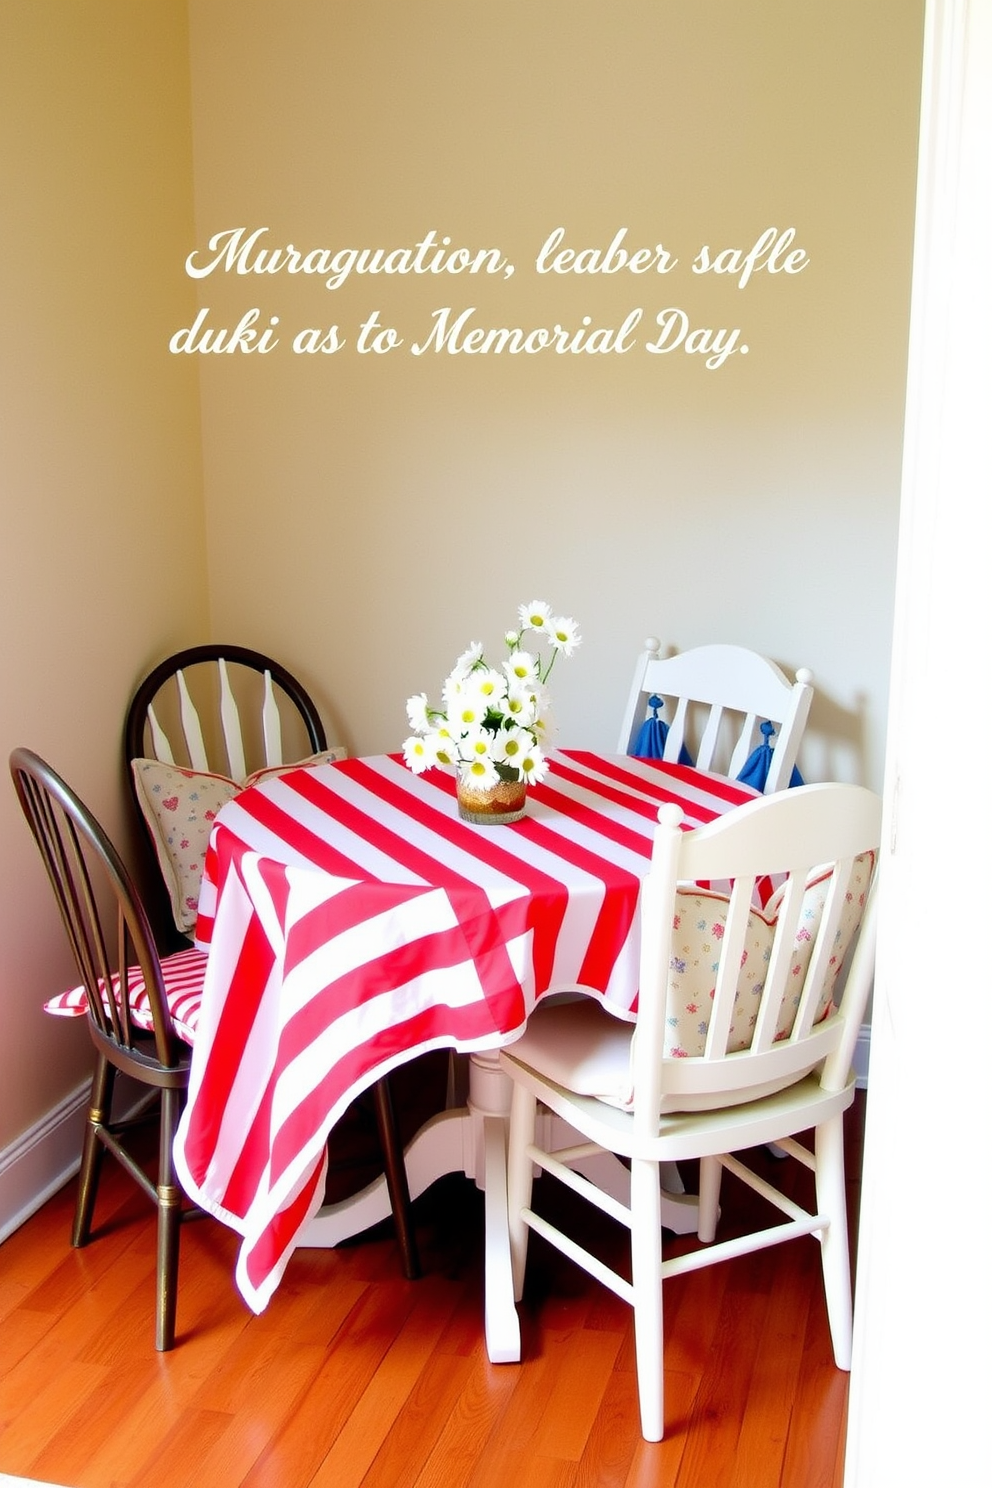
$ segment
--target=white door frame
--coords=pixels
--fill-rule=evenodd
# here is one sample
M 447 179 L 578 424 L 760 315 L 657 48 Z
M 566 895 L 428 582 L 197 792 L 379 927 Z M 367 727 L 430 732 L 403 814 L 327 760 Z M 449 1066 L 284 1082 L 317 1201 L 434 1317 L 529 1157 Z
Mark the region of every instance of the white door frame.
M 985 944 L 992 900 L 992 678 L 989 657 L 992 634 L 992 175 L 992 0 L 929 0 L 926 17 L 919 172 L 893 662 L 885 789 L 886 827 L 856 1294 L 855 1343 L 845 1488 L 924 1488 L 939 1483 L 971 1488 L 989 1480 L 988 1414 L 992 1317 L 992 1237 L 989 1233 L 989 1139 L 992 1134 L 992 973 Z

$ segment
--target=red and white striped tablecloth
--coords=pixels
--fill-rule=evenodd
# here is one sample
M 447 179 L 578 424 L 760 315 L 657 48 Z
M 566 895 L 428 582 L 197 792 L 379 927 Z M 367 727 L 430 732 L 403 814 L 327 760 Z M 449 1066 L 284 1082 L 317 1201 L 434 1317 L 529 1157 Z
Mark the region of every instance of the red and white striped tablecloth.
M 261 1312 L 278 1283 L 301 1231 L 323 1201 L 327 1134 L 357 1094 L 398 1064 L 432 1047 L 451 1046 L 464 1051 L 495 1047 L 518 1037 L 539 996 L 562 987 L 583 986 L 620 1017 L 635 1017 L 638 946 L 636 907 L 660 804 L 672 800 L 684 807 L 686 827 L 699 825 L 754 796 L 746 787 L 685 767 L 563 749 L 543 784 L 530 788 L 525 819 L 508 827 L 477 827 L 458 819 L 453 777 L 437 769 L 416 777 L 392 754 L 301 769 L 250 788 L 222 809 L 214 826 L 204 874 L 197 937 L 209 956 L 187 1102 L 175 1146 L 180 1179 L 192 1198 L 243 1236 L 236 1281 L 250 1308 Z

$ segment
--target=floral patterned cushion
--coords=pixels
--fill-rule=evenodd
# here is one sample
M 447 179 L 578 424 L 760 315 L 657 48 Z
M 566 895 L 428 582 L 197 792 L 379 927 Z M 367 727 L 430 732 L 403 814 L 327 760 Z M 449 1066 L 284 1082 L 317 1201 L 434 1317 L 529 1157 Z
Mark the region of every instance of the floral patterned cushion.
M 168 1005 L 178 1036 L 189 1044 L 193 1043 L 198 1021 L 206 961 L 206 954 L 191 948 L 164 958 L 161 964 Z M 135 1026 L 149 1032 L 153 1031 L 153 1022 L 144 979 L 138 966 L 128 969 L 128 997 Z M 80 986 L 52 998 L 44 1004 L 44 1010 L 53 1015 L 71 1017 L 86 1015 L 87 1001 L 85 988 Z M 115 974 L 112 983 L 114 998 L 119 998 L 120 979 Z M 109 999 L 104 988 L 104 1004 L 109 1007 Z
M 669 975 L 664 1053 L 666 1057 L 690 1057 L 703 1055 L 721 939 L 725 933 L 729 902 L 728 896 L 695 887 L 678 891 L 673 952 Z M 728 1050 L 732 1052 L 749 1047 L 764 981 L 764 973 L 771 950 L 779 896 L 774 895 L 763 911 L 753 910 L 749 916 Z M 831 958 L 832 971 L 826 979 L 814 1020 L 818 1021 L 830 1011 L 834 984 L 861 917 L 874 865 L 874 854 L 867 853 L 855 860 Z M 809 876 L 795 941 L 792 972 L 801 988 L 812 949 L 814 933 L 821 920 L 832 870 Z M 777 1023 L 776 1038 L 786 1038 L 792 1030 L 799 1001 L 798 991 L 795 998 L 785 997 Z
M 199 772 L 151 759 L 140 758 L 130 761 L 138 801 L 151 835 L 159 865 L 169 893 L 175 925 L 182 933 L 190 935 L 195 925 L 200 884 L 207 847 L 214 820 L 220 809 L 243 789 L 273 775 L 283 774 L 297 768 L 345 759 L 347 751 L 338 746 L 297 762 L 259 769 L 240 783 L 223 775 Z

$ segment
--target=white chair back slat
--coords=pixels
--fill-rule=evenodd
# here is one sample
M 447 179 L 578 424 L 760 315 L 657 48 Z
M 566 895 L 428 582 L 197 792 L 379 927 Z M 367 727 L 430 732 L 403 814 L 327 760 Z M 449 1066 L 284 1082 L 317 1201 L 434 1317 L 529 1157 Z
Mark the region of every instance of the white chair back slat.
M 168 764 L 174 764 L 175 760 L 170 742 L 157 717 L 153 706 L 149 705 L 147 712 L 147 721 L 151 737 L 153 758 Z
M 229 677 L 226 661 L 222 657 L 218 661 L 218 669 L 220 692 L 220 716 L 231 777 L 239 782 L 247 776 L 244 742 L 239 711 Z
M 814 947 L 792 1033 L 793 1040 L 798 1041 L 808 1037 L 816 1017 L 819 998 L 831 969 L 834 957 L 834 946 L 844 905 L 853 859 L 836 863 L 823 908 L 819 930 Z
M 785 886 L 778 913 L 778 931 L 772 949 L 751 1046 L 755 1053 L 772 1047 L 775 1041 L 778 1022 L 784 1000 L 789 991 L 797 929 L 805 898 L 805 877 L 800 873 L 792 873 Z
M 721 724 L 724 716 L 724 709 L 718 704 L 711 704 L 707 710 L 706 721 L 698 747 L 695 752 L 695 762 L 698 768 L 707 770 L 712 769 L 720 737 Z
M 754 881 L 747 878 L 737 878 L 731 896 L 725 931 L 719 951 L 719 962 L 709 1014 L 705 1050 L 705 1057 L 711 1059 L 725 1056 L 727 1052 L 750 913 Z
M 688 716 L 688 698 L 682 698 L 678 700 L 674 714 L 671 719 L 663 756 L 666 762 L 677 762 L 683 745 L 686 739 Z
M 264 690 L 262 716 L 263 739 L 266 762 L 269 766 L 281 765 L 285 762 L 283 753 L 281 719 L 272 681 L 271 673 L 267 670 L 264 674 Z
M 761 742 L 758 727 L 760 721 L 752 711 L 746 714 L 737 734 L 727 773 L 729 777 L 736 778 L 744 768 L 751 753 L 756 745 Z
M 183 671 L 177 671 L 176 679 L 180 703 L 180 719 L 191 767 L 196 772 L 209 772 L 208 756 L 204 743 L 199 716 L 189 691 Z
M 655 833 L 651 870 L 642 881 L 639 897 L 639 915 L 643 925 L 662 924 L 672 909 L 666 895 L 668 884 L 677 878 L 678 853 L 681 847 L 683 810 L 673 803 L 667 803 L 659 809 L 659 821 L 672 830 Z M 641 1136 L 650 1138 L 656 1126 L 655 1113 L 661 1100 L 662 1065 L 660 1059 L 647 1058 L 635 1066 L 641 1096 L 634 1112 L 634 1124 Z M 659 989 L 665 987 L 671 950 L 670 940 L 660 935 L 642 934 L 639 967 L 639 985 L 641 989 Z M 662 1046 L 666 1008 L 665 997 L 643 991 L 639 998 L 636 1042 L 643 1042 L 649 1051 Z

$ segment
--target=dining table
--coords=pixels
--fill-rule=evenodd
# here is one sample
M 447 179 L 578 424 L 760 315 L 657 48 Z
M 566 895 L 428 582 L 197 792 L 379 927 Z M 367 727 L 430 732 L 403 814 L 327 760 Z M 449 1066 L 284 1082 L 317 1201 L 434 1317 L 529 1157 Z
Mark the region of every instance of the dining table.
M 559 992 L 591 996 L 618 1019 L 637 1020 L 638 902 L 661 805 L 675 801 L 691 829 L 755 797 L 750 787 L 686 765 L 568 748 L 550 751 L 546 778 L 528 788 L 524 818 L 506 825 L 478 825 L 459 817 L 454 774 L 438 768 L 414 775 L 397 753 L 304 766 L 263 779 L 223 806 L 213 823 L 200 890 L 195 940 L 208 958 L 186 1105 L 174 1145 L 178 1176 L 189 1197 L 240 1235 L 235 1284 L 253 1312 L 266 1308 L 297 1246 L 334 1246 L 389 1216 L 385 1178 L 334 1204 L 324 1204 L 329 1135 L 355 1097 L 405 1061 L 439 1048 L 468 1058 L 467 1097 L 455 1093 L 406 1146 L 405 1165 L 412 1200 L 445 1173 L 464 1172 L 486 1191 L 485 1332 L 492 1361 L 520 1358 L 506 1234 L 505 1144 L 510 1081 L 499 1069 L 498 1050 L 520 1036 L 540 999 Z M 674 1170 L 666 1176 L 665 1224 L 682 1234 L 695 1227 L 694 1205 Z

